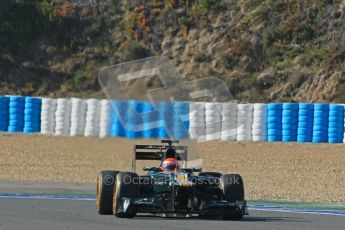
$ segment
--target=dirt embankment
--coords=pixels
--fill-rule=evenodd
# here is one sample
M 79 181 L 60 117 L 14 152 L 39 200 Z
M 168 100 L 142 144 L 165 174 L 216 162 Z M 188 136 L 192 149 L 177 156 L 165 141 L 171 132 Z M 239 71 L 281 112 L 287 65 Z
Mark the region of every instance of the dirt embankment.
M 243 176 L 245 182 L 247 199 L 294 200 L 321 202 L 332 202 L 345 204 L 344 188 L 345 184 L 345 145 L 280 143 L 227 142 L 209 142 L 197 144 L 204 160 L 204 171 L 237 172 Z M 130 170 L 133 147 L 134 141 L 122 139 L 105 139 L 78 137 L 74 138 L 66 137 L 54 137 L 34 135 L 1 135 L 0 140 L 0 179 L 48 181 L 75 182 L 94 182 L 99 170 L 104 169 Z M 137 140 L 136 142 L 151 142 Z

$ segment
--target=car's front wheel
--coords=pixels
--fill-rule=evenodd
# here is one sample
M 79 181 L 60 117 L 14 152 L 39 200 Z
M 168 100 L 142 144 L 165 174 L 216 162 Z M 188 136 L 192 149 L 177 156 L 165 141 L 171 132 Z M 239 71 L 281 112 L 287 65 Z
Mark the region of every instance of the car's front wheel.
M 116 177 L 118 173 L 118 171 L 108 170 L 103 170 L 105 171 L 101 171 L 97 179 L 96 195 L 96 199 L 97 211 L 100 215 L 109 215 L 113 214 L 113 209 L 112 205 L 114 190 L 114 186 L 116 183 Z
M 126 172 L 121 172 L 117 175 L 116 182 L 116 187 L 113 199 L 113 212 L 117 218 L 134 218 L 136 215 L 135 210 L 128 210 L 124 211 L 121 207 L 123 199 L 124 198 L 138 198 L 139 196 L 139 178 L 137 174 L 136 173 Z
M 229 202 L 243 201 L 245 200 L 244 185 L 242 177 L 238 174 L 225 174 L 220 177 L 220 187 L 222 191 L 223 195 L 223 199 Z M 221 217 L 226 220 L 239 220 L 243 219 L 243 213 L 241 210 L 237 210 L 234 214 L 225 214 Z

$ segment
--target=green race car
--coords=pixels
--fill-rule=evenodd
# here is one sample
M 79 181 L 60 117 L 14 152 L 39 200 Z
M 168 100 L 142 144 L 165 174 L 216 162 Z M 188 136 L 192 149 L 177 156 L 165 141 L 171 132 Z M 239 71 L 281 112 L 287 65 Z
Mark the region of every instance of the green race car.
M 179 141 L 163 140 L 161 145 L 136 145 L 133 160 L 133 172 L 120 172 L 111 170 L 101 171 L 97 181 L 97 209 L 99 214 L 104 215 L 114 214 L 118 218 L 134 218 L 138 213 L 151 214 L 166 217 L 191 217 L 195 214 L 202 218 L 206 218 L 219 216 L 227 220 L 241 220 L 243 216 L 248 214 L 244 194 L 243 180 L 239 174 L 222 174 L 214 172 L 201 172 L 201 168 L 187 168 L 188 158 L 188 146 L 171 146 Z M 161 161 L 160 167 L 144 167 L 144 171 L 149 172 L 145 175 L 139 175 L 135 172 L 137 160 L 156 160 Z M 183 167 L 180 167 L 178 162 L 182 162 Z

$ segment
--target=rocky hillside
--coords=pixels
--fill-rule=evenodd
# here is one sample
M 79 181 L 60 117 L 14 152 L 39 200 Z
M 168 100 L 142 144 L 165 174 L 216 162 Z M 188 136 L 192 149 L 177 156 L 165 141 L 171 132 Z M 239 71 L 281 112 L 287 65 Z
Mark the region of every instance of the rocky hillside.
M 293 101 L 311 101 L 345 102 L 345 0 L 183 0 L 72 0 L 68 1 L 54 0 L 34 0 L 30 1 L 2 0 L 0 6 L 0 94 L 15 94 L 61 96 L 102 97 L 97 80 L 97 73 L 101 67 L 154 55 L 164 55 L 174 60 L 179 71 L 186 81 L 210 76 L 218 76 L 225 81 L 234 97 L 242 102 Z M 132 88 L 142 87 L 133 83 Z

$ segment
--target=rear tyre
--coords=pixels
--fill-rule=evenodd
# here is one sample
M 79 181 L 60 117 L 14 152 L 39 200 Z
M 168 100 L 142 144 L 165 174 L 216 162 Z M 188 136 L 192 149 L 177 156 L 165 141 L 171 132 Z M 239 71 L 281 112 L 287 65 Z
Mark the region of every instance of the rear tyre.
M 245 197 L 244 190 L 244 185 L 242 177 L 238 174 L 225 174 L 227 175 L 222 175 L 220 178 L 220 187 L 223 193 L 223 199 L 229 202 L 244 201 L 244 195 Z M 243 214 L 241 210 L 237 210 L 233 215 L 225 214 L 221 217 L 225 220 L 239 220 L 243 219 Z
M 114 186 L 116 183 L 116 176 L 118 173 L 118 171 L 106 170 L 102 171 L 101 171 L 98 177 L 97 181 L 96 196 L 97 212 L 101 215 L 109 215 L 113 214 L 113 206 L 112 208 L 114 190 Z
M 116 187 L 113 199 L 113 212 L 117 218 L 134 218 L 136 215 L 135 210 L 128 210 L 125 212 L 119 210 L 122 200 L 122 198 L 138 198 L 139 196 L 139 177 L 136 173 L 126 172 L 122 172 L 117 175 L 116 182 Z

